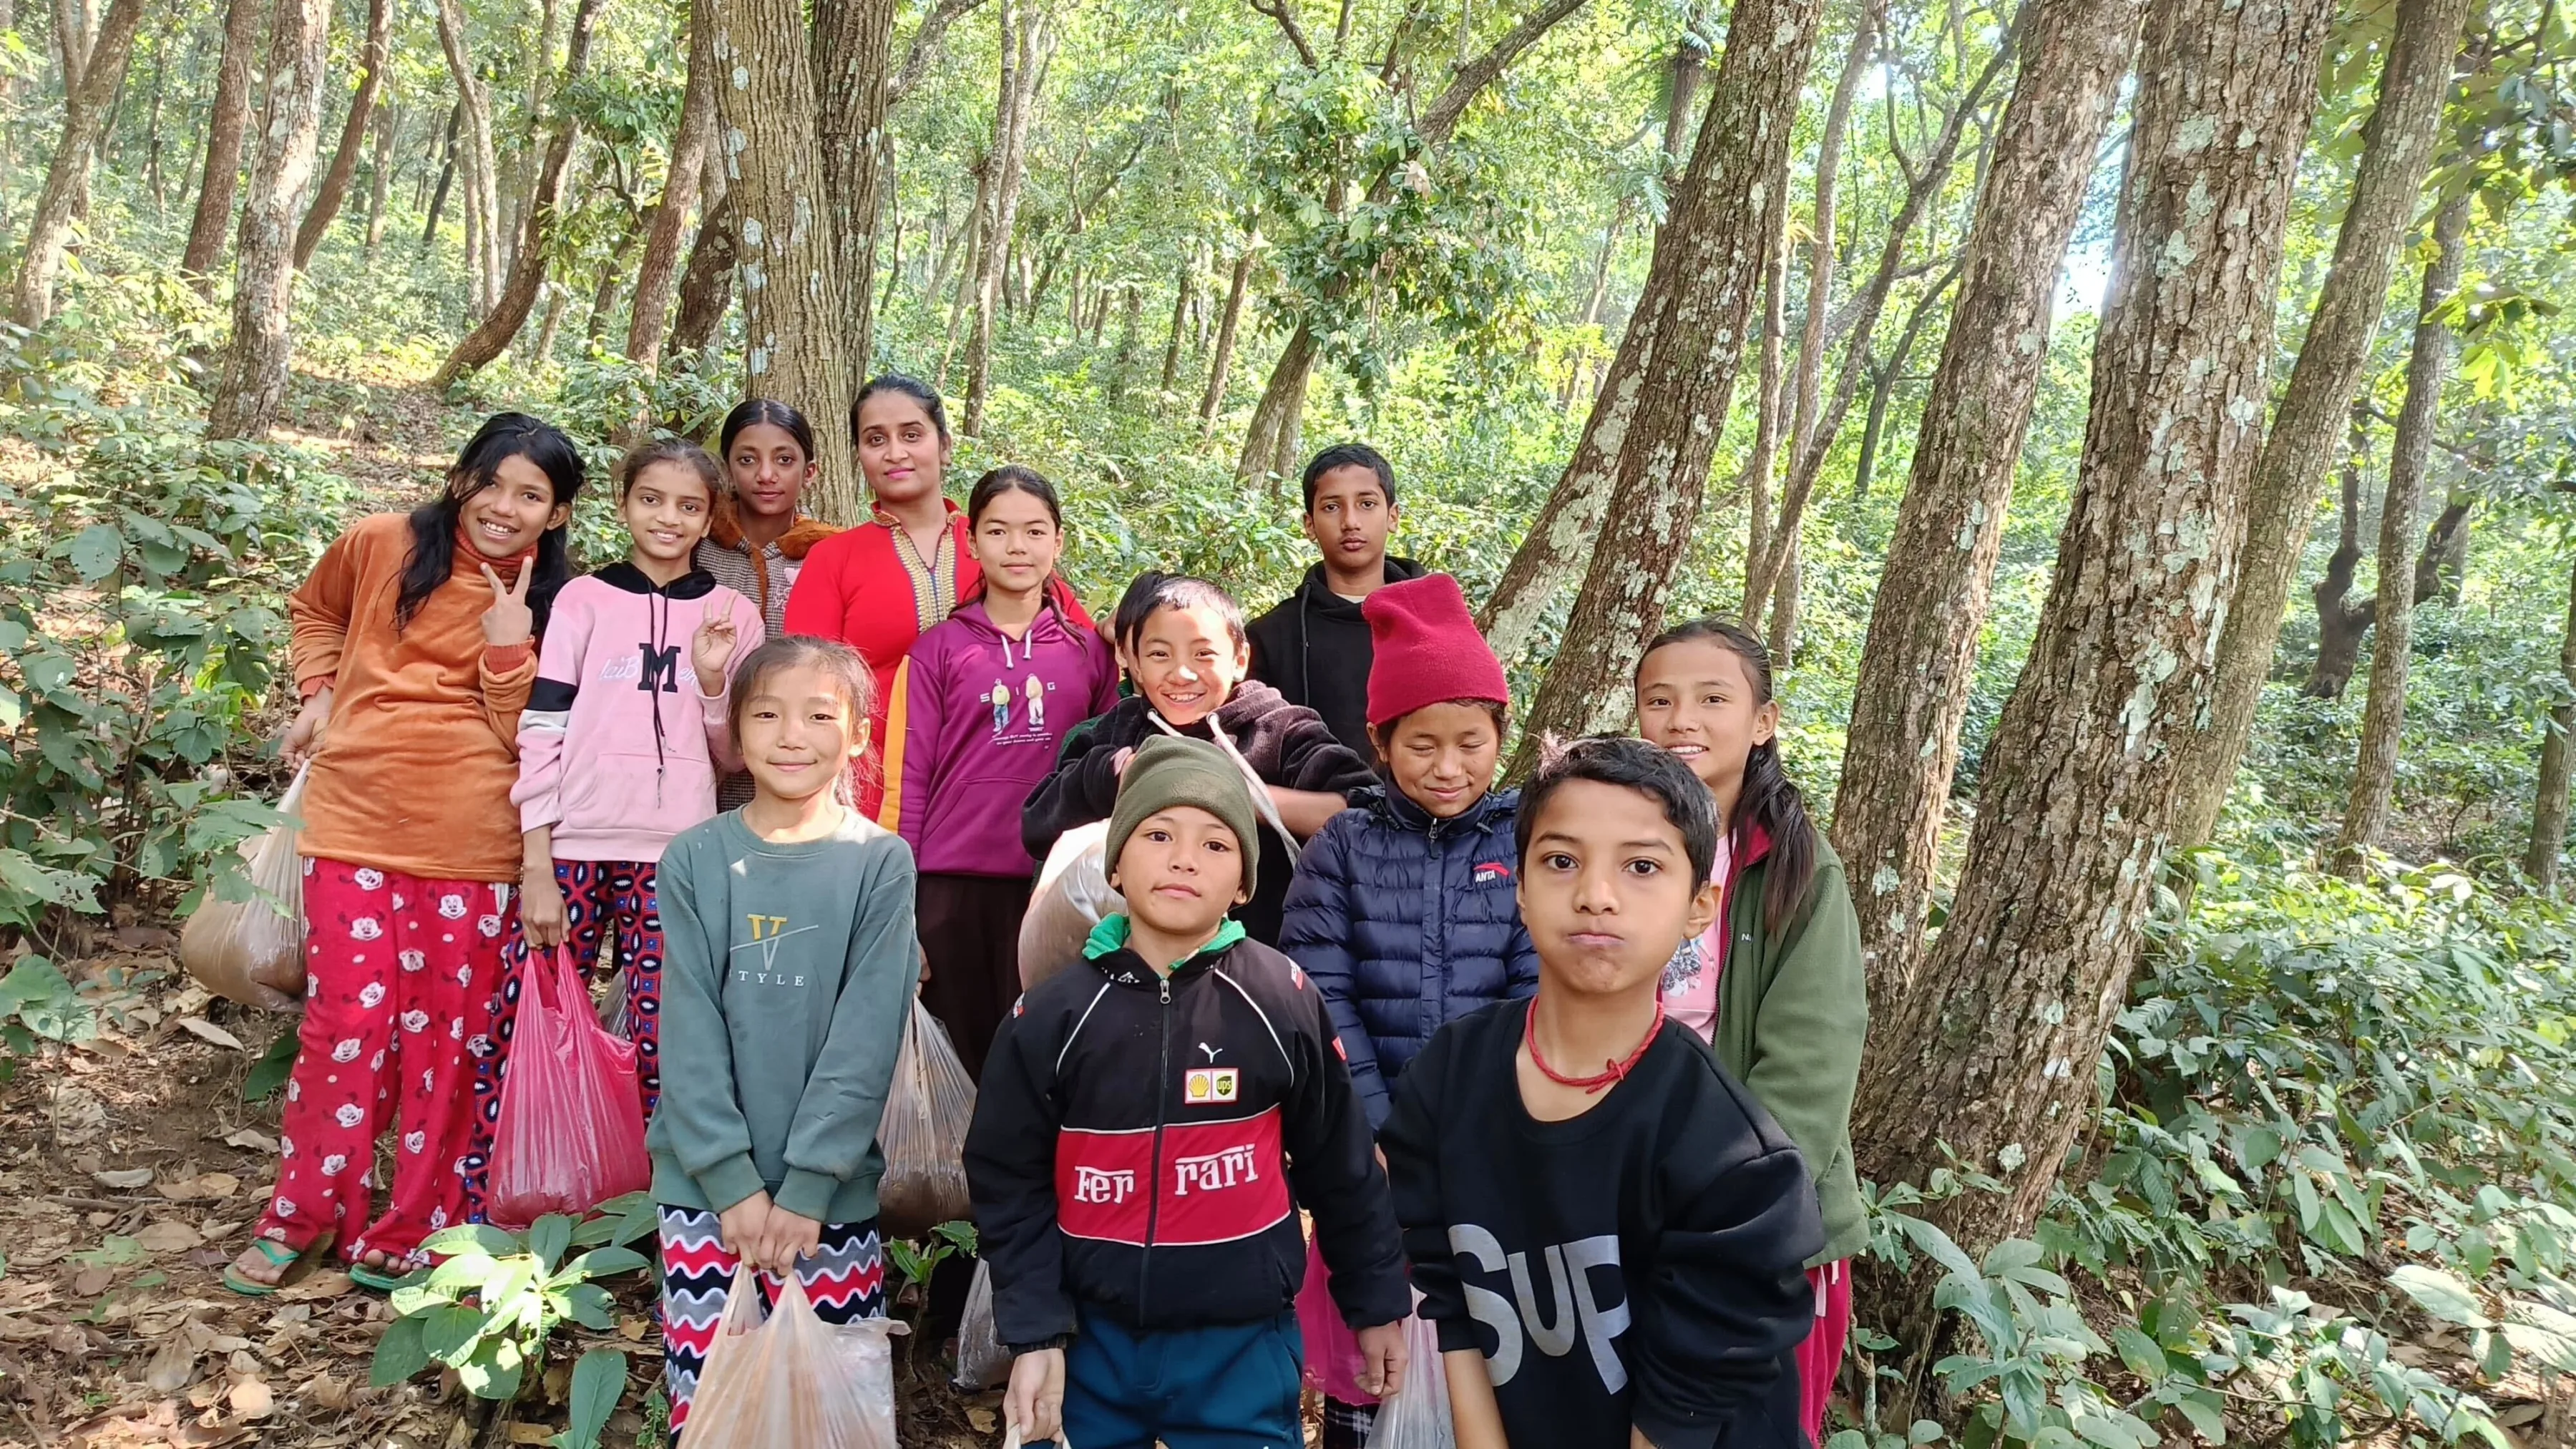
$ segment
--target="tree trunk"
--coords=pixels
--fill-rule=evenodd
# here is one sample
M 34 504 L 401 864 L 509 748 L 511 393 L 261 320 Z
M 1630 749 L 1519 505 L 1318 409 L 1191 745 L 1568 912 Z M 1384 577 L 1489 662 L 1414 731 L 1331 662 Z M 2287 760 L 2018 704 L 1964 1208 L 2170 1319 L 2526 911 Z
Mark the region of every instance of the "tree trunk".
M 1869 71 L 1881 5 L 1861 4 L 1852 39 L 1828 106 L 1815 164 L 1813 209 L 1808 252 L 1807 292 L 1791 385 L 1793 402 L 1789 452 L 1792 462 L 1804 456 L 1816 425 L 1836 254 L 1836 193 L 1843 142 L 1859 81 Z M 1743 619 L 1757 627 L 1788 546 L 1771 537 L 1771 519 L 1758 510 L 1749 516 Z M 1772 464 L 1759 463 L 1760 480 L 1767 483 Z
M 2364 598 L 2358 607 L 2351 602 L 2353 576 L 2361 571 L 2361 469 L 2370 447 L 2369 415 L 2358 408 L 2352 410 L 2352 442 L 2345 452 L 2343 475 L 2343 508 L 2336 515 L 2339 531 L 2333 553 L 2326 557 L 2326 573 L 2307 592 L 2317 603 L 2317 659 L 2309 669 L 2307 687 L 2301 692 L 2313 699 L 2341 699 L 2354 667 L 2361 663 L 2361 641 L 2370 635 L 2370 616 L 2378 601 Z
M 425 258 L 435 239 L 442 211 L 453 182 L 456 169 L 456 146 L 463 109 L 461 102 L 452 107 L 445 134 L 446 145 L 435 188 L 427 208 L 421 242 L 421 253 Z
M 1120 342 L 1112 361 L 1107 399 L 1113 407 L 1123 399 L 1134 371 L 1140 338 L 1143 295 L 1141 288 L 1130 282 L 1122 287 L 1122 326 Z
M 2430 162 L 2469 0 L 2423 0 L 2396 7 L 2395 35 L 2383 68 L 2332 261 L 2256 467 L 2244 554 L 2220 640 L 2210 728 L 2186 740 L 2175 842 L 2186 847 L 2206 842 L 2215 826 L 2251 731 L 2338 431 L 2359 384 L 2385 305 L 2396 246 L 2410 225 Z
M 1664 171 L 1667 178 L 1678 178 L 1687 162 L 1691 116 L 1705 72 L 1708 50 L 1706 42 L 1697 34 L 1688 30 L 1677 43 L 1671 64 L 1663 141 Z
M 96 39 L 83 58 L 78 96 L 66 102 L 64 130 L 31 217 L 12 305 L 13 316 L 29 329 L 40 325 L 51 313 L 53 287 L 76 216 L 79 195 L 88 176 L 109 106 L 125 74 L 133 40 L 144 13 L 144 0 L 112 0 Z
M 2560 659 L 2560 699 L 2546 714 L 2530 840 L 2522 866 L 2534 889 L 2548 895 L 2556 892 L 2569 818 L 2571 775 L 2576 769 L 2576 691 L 2576 569 L 2571 569 L 2568 621 L 2563 632 Z
M 2416 561 L 2414 573 L 2414 600 L 2418 606 L 2437 598 L 2450 607 L 2458 607 L 2467 559 L 2468 517 L 2476 496 L 2465 489 L 2455 489 L 2429 529 L 2424 547 Z
M 1178 266 L 1171 319 L 1158 387 L 1166 395 L 1174 388 L 1188 326 L 1194 291 L 1196 258 L 1185 258 Z
M 1738 616 L 1747 630 L 1760 627 L 1759 600 L 1749 594 L 1750 573 L 1768 548 L 1772 484 L 1787 393 L 1785 367 L 1787 268 L 1787 209 L 1783 207 L 1772 239 L 1763 281 L 1763 342 L 1757 379 L 1756 428 L 1751 456 L 1745 465 L 1739 486 L 1746 499 L 1747 525 L 1746 569 L 1749 589 Z
M 494 149 L 492 109 L 488 89 L 476 72 L 466 39 L 465 22 L 460 0 L 437 0 L 437 30 L 445 59 L 458 90 L 462 128 L 468 240 L 467 268 L 478 311 L 489 306 L 501 289 L 501 266 L 497 232 L 499 225 L 498 164 Z
M 633 257 L 638 243 L 658 216 L 649 215 L 641 219 L 641 226 L 627 228 L 610 255 L 596 282 L 584 326 L 584 340 L 594 344 L 603 341 L 625 294 L 626 284 L 634 273 Z
M 982 433 L 989 394 L 992 339 L 1003 277 L 1009 262 L 1025 168 L 1026 146 L 1037 99 L 1055 40 L 1043 0 L 1004 0 L 1001 12 L 1001 68 L 994 141 L 989 165 L 994 175 L 975 277 L 973 325 L 968 348 L 968 381 L 963 430 L 971 436 Z
M 490 313 L 458 343 L 429 380 L 432 391 L 442 391 L 462 376 L 498 358 L 521 329 L 542 288 L 551 258 L 553 233 L 563 205 L 572 158 L 581 136 L 577 115 L 567 107 L 559 112 L 547 142 L 536 185 L 524 209 L 524 234 L 514 251 L 510 274 Z M 565 85 L 576 83 L 585 71 L 592 26 L 599 0 L 578 0 L 572 20 L 563 77 Z M 541 340 L 539 361 L 550 351 L 551 337 Z M 559 325 L 560 312 L 549 315 L 549 325 Z
M 365 224 L 364 256 L 367 267 L 372 270 L 380 251 L 387 220 L 387 207 L 398 129 L 397 115 L 390 102 L 379 102 L 375 124 L 375 143 Z
M 866 517 L 865 489 L 853 462 L 848 424 L 853 360 L 847 355 L 846 290 L 814 121 L 818 109 L 801 4 L 794 0 L 708 0 L 712 54 L 728 68 L 716 87 L 735 233 L 739 239 L 745 331 L 746 390 L 755 395 L 789 399 L 822 424 L 815 431 L 820 472 L 815 511 L 832 522 L 849 524 Z
M 731 303 L 738 246 L 734 228 L 730 194 L 709 206 L 702 219 L 679 288 L 669 336 L 663 350 L 664 354 L 707 348 Z
M 2004 1179 L 2003 1194 L 1970 1193 L 1928 1210 L 1972 1258 L 2034 1222 L 2094 1099 L 2097 1064 L 2135 963 L 2174 807 L 2174 739 L 2195 728 L 2210 685 L 2209 653 L 2232 577 L 2264 400 L 2286 215 L 2319 90 L 2319 60 L 2337 8 L 2333 0 L 2171 0 L 2148 11 L 2108 295 L 2097 340 L 2084 456 L 2034 645 L 1989 747 L 1976 824 L 1948 920 L 1908 997 L 1873 1032 L 1854 1123 L 1860 1174 L 1877 1183 L 1921 1182 L 1950 1161 Z M 1901 1341 L 1929 1343 L 1931 1273 L 1920 1274 L 1894 1314 Z M 1987 279 L 1963 321 L 1963 347 L 1978 346 Z M 2032 268 L 2031 285 L 2053 287 L 2054 268 Z M 1885 922 L 1885 892 L 1861 910 Z
M 65 134 L 83 131 L 93 136 L 92 151 L 103 151 L 113 122 L 109 110 L 115 95 L 114 87 L 106 92 L 107 99 L 94 107 L 87 105 L 82 84 L 88 74 L 97 31 L 97 18 L 89 0 L 56 0 L 54 11 L 55 52 L 59 63 Z M 92 198 L 90 173 L 86 164 L 73 176 L 69 215 L 75 222 L 87 222 Z
M 1233 269 L 1215 340 L 1208 379 L 1199 410 L 1199 420 L 1202 436 L 1211 426 L 1224 398 L 1240 321 L 1254 259 L 1256 237 L 1247 234 Z
M 531 364 L 543 364 L 551 355 L 557 343 L 564 318 L 567 314 L 571 293 L 569 288 L 558 282 L 549 287 L 541 280 L 539 292 L 547 302 L 536 338 L 527 355 Z
M 359 83 L 350 102 L 337 147 L 295 237 L 293 255 L 295 269 L 304 270 L 345 200 L 385 78 L 391 14 L 390 0 L 369 0 L 367 27 L 358 61 Z
M 638 270 L 624 354 L 647 372 L 658 370 L 666 323 L 679 274 L 682 241 L 690 211 L 697 205 L 700 180 L 714 123 L 714 65 L 701 5 L 692 7 L 687 81 L 663 188 Z
M 816 135 L 839 251 L 846 309 L 840 320 L 851 397 L 863 383 L 872 358 L 874 273 L 878 226 L 892 140 L 885 126 L 888 104 L 894 0 L 817 0 L 811 29 L 819 112 Z
M 980 251 L 987 237 L 987 217 L 994 171 L 993 158 L 989 151 L 977 159 L 971 168 L 977 179 L 977 188 L 962 242 L 964 253 L 949 312 L 935 385 L 939 392 L 947 392 L 949 375 L 981 268 Z
M 2406 394 L 2392 438 L 2390 468 L 2380 522 L 2373 647 L 2362 734 L 2342 826 L 2328 857 L 2329 869 L 2350 879 L 2360 878 L 2369 852 L 2385 832 L 2392 809 L 2394 774 L 2405 718 L 2416 580 L 2413 564 L 2414 536 L 2443 388 L 2450 374 L 2455 351 L 2453 329 L 2445 313 L 2460 285 L 2471 196 L 2465 193 L 2444 204 L 2433 230 L 2439 253 L 2426 269 L 2408 366 Z
M 1586 734 L 1616 700 L 1624 702 L 1626 677 L 1640 646 L 1661 622 L 1662 594 L 1696 524 L 1743 347 L 1746 325 L 1783 204 L 1790 139 L 1824 0 L 1737 0 L 1698 141 L 1655 245 L 1645 287 L 1557 493 L 1604 500 L 1596 510 L 1562 510 L 1549 546 L 1592 551 L 1563 639 L 1536 696 L 1513 774 L 1525 773 L 1537 742 L 1549 734 Z
M 1959 100 L 1916 171 L 1910 174 L 1904 200 L 1890 223 L 1871 279 L 1851 304 L 1851 332 L 1832 399 L 1813 416 L 1805 416 L 1813 395 L 1802 379 L 1801 410 L 1804 425 L 1792 439 L 1790 468 L 1768 554 L 1748 560 L 1748 599 L 1759 600 L 1775 593 L 1784 561 L 1797 553 L 1803 514 L 1827 456 L 1845 419 L 1872 351 L 1874 330 L 1902 266 L 1911 232 L 1945 186 L 1968 121 L 1977 112 L 1986 89 L 2010 57 L 2015 41 L 2010 33 Z
M 1283 347 L 1248 426 L 1236 476 L 1245 483 L 1265 482 L 1274 495 L 1284 486 L 1282 480 L 1296 472 L 1303 400 L 1317 353 L 1316 339 L 1308 326 L 1301 321 Z
M 262 435 L 282 410 L 289 382 L 291 297 L 294 278 L 291 250 L 298 203 L 313 174 L 325 96 L 330 0 L 276 0 L 258 149 L 239 229 L 232 338 L 210 406 L 205 435 L 212 439 L 251 438 Z
M 2044 367 L 2056 280 L 2135 46 L 2143 0 L 2036 0 L 2022 38 L 2016 86 L 1996 134 L 1993 160 L 1977 200 L 1962 267 L 1964 278 L 1921 417 L 1912 462 L 1863 646 L 1831 828 L 1855 895 L 1873 1021 L 1883 1033 L 1913 980 L 1930 899 L 1936 851 L 2019 455 Z

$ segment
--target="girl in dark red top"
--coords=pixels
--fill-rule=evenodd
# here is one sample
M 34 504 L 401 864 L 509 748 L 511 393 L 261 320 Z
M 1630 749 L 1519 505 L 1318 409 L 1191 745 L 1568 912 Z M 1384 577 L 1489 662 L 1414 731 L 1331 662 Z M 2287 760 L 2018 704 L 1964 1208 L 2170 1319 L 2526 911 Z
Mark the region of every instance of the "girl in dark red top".
M 944 620 L 980 579 L 962 512 L 942 495 L 942 480 L 954 448 L 940 396 L 930 386 L 909 376 L 890 374 L 868 382 L 853 405 L 851 421 L 857 454 L 873 498 L 869 520 L 812 547 L 790 593 L 784 619 L 785 632 L 833 639 L 853 647 L 875 676 L 870 726 L 871 755 L 883 748 L 894 674 L 921 633 Z M 872 820 L 881 813 L 885 783 L 872 773 L 860 782 L 859 809 Z

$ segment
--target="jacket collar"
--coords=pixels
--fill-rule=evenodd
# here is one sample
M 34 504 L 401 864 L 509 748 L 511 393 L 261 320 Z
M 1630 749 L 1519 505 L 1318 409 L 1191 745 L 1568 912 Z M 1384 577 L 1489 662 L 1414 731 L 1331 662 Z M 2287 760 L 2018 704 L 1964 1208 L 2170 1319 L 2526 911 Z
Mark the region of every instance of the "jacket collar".
M 1129 946 L 1130 918 L 1123 912 L 1104 917 L 1093 929 L 1084 946 L 1085 957 L 1111 981 L 1121 985 L 1151 986 L 1159 974 Z M 1242 924 L 1230 917 L 1223 921 L 1210 941 L 1188 957 L 1172 965 L 1171 978 L 1177 980 L 1211 967 L 1216 959 L 1247 938 Z
M 658 594 L 670 600 L 687 601 L 705 597 L 717 586 L 714 577 L 702 568 L 693 567 L 667 585 L 657 585 L 630 561 L 620 561 L 597 570 L 594 575 L 599 581 L 626 593 L 649 596 Z
M 1355 807 L 1372 808 L 1404 828 L 1424 833 L 1452 833 L 1482 828 L 1496 809 L 1496 800 L 1507 792 L 1499 788 L 1490 789 L 1461 815 L 1442 819 L 1436 818 L 1390 782 L 1368 786 L 1354 793 L 1351 803 Z
M 1361 606 L 1351 602 L 1331 590 L 1321 562 L 1308 566 L 1296 593 L 1304 606 L 1320 612 L 1357 618 L 1361 616 Z M 1424 566 L 1414 560 L 1389 554 L 1383 561 L 1383 582 L 1392 583 L 1418 579 L 1426 574 Z
M 1771 834 L 1758 822 L 1751 822 L 1740 831 L 1729 830 L 1730 843 L 1738 846 L 1738 853 L 1729 863 L 1730 877 L 1764 861 L 1773 845 Z

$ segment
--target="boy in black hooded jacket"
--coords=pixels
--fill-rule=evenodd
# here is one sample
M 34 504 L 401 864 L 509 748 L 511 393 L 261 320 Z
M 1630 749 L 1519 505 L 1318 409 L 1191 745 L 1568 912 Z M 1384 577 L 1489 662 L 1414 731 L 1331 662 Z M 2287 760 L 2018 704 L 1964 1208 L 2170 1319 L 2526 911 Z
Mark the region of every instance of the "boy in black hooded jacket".
M 1088 1449 L 1295 1449 L 1303 1443 L 1299 1412 L 1301 1339 L 1292 1305 L 1305 1268 L 1298 1208 L 1312 1213 L 1339 1306 L 1371 1363 L 1363 1382 L 1373 1393 L 1402 1378 L 1408 1293 L 1389 1191 L 1317 989 L 1289 960 L 1247 938 L 1226 912 L 1246 898 L 1262 848 L 1249 788 L 1236 764 L 1210 743 L 1165 737 L 1144 741 L 1125 765 L 1106 847 L 1131 912 L 1104 919 L 1086 949 L 1088 970 L 1064 969 L 1014 1006 L 989 1055 L 964 1156 L 983 1255 L 991 1265 L 997 1336 L 1017 1355 L 1003 1412 L 1027 1443 L 1065 1434 Z

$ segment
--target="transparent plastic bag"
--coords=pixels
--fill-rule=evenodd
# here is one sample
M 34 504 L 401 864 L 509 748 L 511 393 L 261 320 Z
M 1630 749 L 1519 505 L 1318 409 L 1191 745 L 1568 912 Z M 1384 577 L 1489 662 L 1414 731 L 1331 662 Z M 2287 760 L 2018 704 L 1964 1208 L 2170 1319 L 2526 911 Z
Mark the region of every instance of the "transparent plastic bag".
M 1420 1294 L 1416 1295 L 1416 1312 L 1405 1319 L 1403 1329 L 1409 1358 L 1401 1392 L 1382 1400 L 1367 1440 L 1368 1449 L 1455 1449 L 1455 1434 L 1436 1324 L 1419 1316 Z
M 957 1368 L 952 1380 L 959 1388 L 980 1393 L 1001 1386 L 1008 1378 L 1013 1356 L 999 1341 L 994 1309 L 990 1260 L 978 1260 L 958 1330 Z
M 961 1153 L 973 1112 L 974 1088 L 940 1023 L 915 999 L 877 1137 L 887 1165 L 878 1187 L 880 1227 L 888 1236 L 917 1237 L 944 1222 L 967 1218 L 972 1212 Z
M 1090 932 L 1107 915 L 1125 911 L 1124 897 L 1110 887 L 1104 862 L 1107 820 L 1071 828 L 1060 836 L 1041 869 L 1017 938 L 1022 988 L 1031 989 L 1069 963 L 1079 960 Z
M 178 954 L 189 974 L 209 991 L 230 1000 L 277 1011 L 295 1011 L 305 988 L 305 923 L 302 905 L 303 863 L 296 851 L 301 821 L 297 818 L 310 766 L 300 767 L 275 807 L 285 818 L 238 847 L 253 894 L 245 900 L 225 900 L 210 891 L 183 927 Z
M 601 1028 L 569 948 L 558 946 L 524 973 L 494 1136 L 486 1212 L 492 1223 L 522 1228 L 549 1211 L 581 1216 L 609 1198 L 646 1189 L 651 1177 L 633 1044 Z
M 779 1285 L 774 1309 L 761 1319 L 757 1274 L 746 1266 L 737 1271 L 722 1320 L 699 1379 L 686 1424 L 686 1439 L 693 1449 L 894 1449 L 891 1356 L 882 1329 L 871 1335 L 823 1324 L 792 1272 Z M 883 1351 L 884 1377 L 852 1372 L 854 1361 L 871 1351 Z

